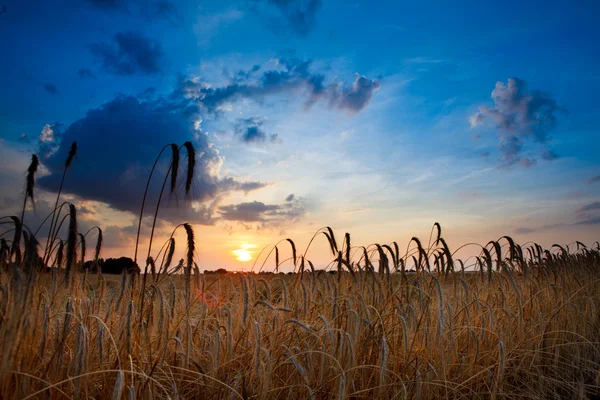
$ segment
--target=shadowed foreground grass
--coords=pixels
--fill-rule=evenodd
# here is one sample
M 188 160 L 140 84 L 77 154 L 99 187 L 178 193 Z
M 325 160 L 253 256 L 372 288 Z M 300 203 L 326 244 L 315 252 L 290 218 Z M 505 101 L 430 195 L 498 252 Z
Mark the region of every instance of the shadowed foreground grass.
M 141 275 L 114 277 L 76 273 L 66 280 L 64 272 L 28 273 L 14 266 L 3 269 L 0 278 L 0 397 L 7 399 L 117 398 L 225 399 L 246 398 L 381 399 L 490 398 L 597 398 L 600 393 L 600 250 L 581 249 L 577 254 L 541 252 L 529 259 L 513 254 L 493 267 L 491 259 L 481 261 L 481 273 L 460 271 L 447 258 L 440 272 L 431 273 L 424 267 L 413 273 L 381 267 L 378 272 L 368 261 L 363 265 L 345 262 L 340 252 L 337 274 L 309 271 L 294 275 L 260 274 L 204 275 L 190 267 L 183 275 L 148 277 L 144 290 Z

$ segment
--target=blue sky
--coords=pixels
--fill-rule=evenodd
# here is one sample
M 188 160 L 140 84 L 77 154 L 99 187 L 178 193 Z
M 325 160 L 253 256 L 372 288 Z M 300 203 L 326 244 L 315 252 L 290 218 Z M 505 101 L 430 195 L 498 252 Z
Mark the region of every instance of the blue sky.
M 168 201 L 158 233 L 167 236 L 175 223 L 189 221 L 197 228 L 204 267 L 228 267 L 235 261 L 232 251 L 243 247 L 252 252 L 288 236 L 304 244 L 320 226 L 330 225 L 340 233 L 352 232 L 354 244 L 406 242 L 413 236 L 428 237 L 431 225 L 439 220 L 452 246 L 471 241 L 485 243 L 507 233 L 522 242 L 534 240 L 546 245 L 580 240 L 591 244 L 600 234 L 600 159 L 598 155 L 600 70 L 597 18 L 600 8 L 596 1 L 491 3 L 471 1 L 391 2 L 296 0 L 189 1 L 91 0 L 83 1 L 29 2 L 8 1 L 0 19 L 0 44 L 2 48 L 0 107 L 0 178 L 2 215 L 16 213 L 22 192 L 22 176 L 32 151 L 40 154 L 44 168 L 38 181 L 38 207 L 27 218 L 34 224 L 50 206 L 71 141 L 78 141 L 78 157 L 67 180 L 66 196 L 82 205 L 81 223 L 101 226 L 115 237 L 106 241 L 106 255 L 130 252 L 132 231 L 149 167 L 164 144 L 192 140 L 199 151 L 197 177 L 190 202 Z M 318 245 L 314 257 L 326 260 L 325 250 Z

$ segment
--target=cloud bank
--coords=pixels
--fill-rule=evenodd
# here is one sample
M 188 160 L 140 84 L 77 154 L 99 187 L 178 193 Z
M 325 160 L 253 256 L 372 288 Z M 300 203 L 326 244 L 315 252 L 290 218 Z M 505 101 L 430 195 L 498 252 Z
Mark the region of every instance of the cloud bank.
M 197 78 L 180 77 L 179 84 L 173 95 L 176 98 L 184 97 L 191 100 L 205 111 L 214 113 L 225 104 L 242 99 L 250 99 L 259 101 L 267 96 L 290 92 L 303 93 L 306 97 L 305 105 L 308 109 L 317 102 L 321 100 L 325 101 L 330 109 L 335 109 L 355 114 L 359 113 L 369 105 L 373 95 L 381 86 L 379 80 L 357 75 L 352 85 L 348 86 L 339 82 L 325 83 L 325 76 L 311 71 L 312 60 L 301 60 L 294 58 L 279 58 L 278 63 L 278 68 L 263 72 L 259 77 L 251 79 L 240 79 L 223 86 L 215 87 Z M 255 65 L 245 76 L 251 77 L 258 69 Z M 237 77 L 245 75 L 241 71 Z
M 247 192 L 261 188 L 265 184 L 258 182 L 240 182 L 230 177 L 220 178 L 218 173 L 223 160 L 204 133 L 198 132 L 193 123 L 196 116 L 166 100 L 143 101 L 131 96 L 120 96 L 105 104 L 88 111 L 87 115 L 69 126 L 62 135 L 61 146 L 43 161 L 51 173 L 39 179 L 40 186 L 52 191 L 58 189 L 64 164 L 71 143 L 77 140 L 78 146 L 77 156 L 67 175 L 65 191 L 83 198 L 103 202 L 119 210 L 135 212 L 139 211 L 147 177 L 161 148 L 168 143 L 181 144 L 188 140 L 193 141 L 197 154 L 195 179 L 192 187 L 191 200 L 201 202 L 214 199 L 228 192 L 235 191 Z M 155 178 L 151 193 L 157 193 L 163 178 Z M 157 175 L 164 176 L 167 165 L 161 163 Z M 185 156 L 181 154 L 181 175 L 185 174 Z M 170 159 L 170 151 L 163 157 L 167 164 Z M 43 129 L 48 132 L 53 129 L 48 126 Z

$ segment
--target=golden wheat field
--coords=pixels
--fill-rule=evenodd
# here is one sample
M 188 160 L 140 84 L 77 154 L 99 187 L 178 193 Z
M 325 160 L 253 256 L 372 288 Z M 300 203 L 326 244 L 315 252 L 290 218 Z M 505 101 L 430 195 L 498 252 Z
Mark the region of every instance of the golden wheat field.
M 527 252 L 532 258 L 523 257 L 521 247 L 511 242 L 502 247 L 496 241 L 497 259 L 487 250 L 474 271 L 466 271 L 446 256 L 442 244 L 430 266 L 426 250 L 418 245 L 417 273 L 405 271 L 404 258 L 386 257 L 385 246 L 354 260 L 339 253 L 331 273 L 307 268 L 299 255 L 297 274 L 200 274 L 190 263 L 180 275 L 159 274 L 110 276 L 96 273 L 65 273 L 64 269 L 41 273 L 27 267 L 27 254 L 23 259 L 23 269 L 3 262 L 0 280 L 0 340 L 1 368 L 0 397 L 10 399 L 110 398 L 115 399 L 317 399 L 556 398 L 591 399 L 600 396 L 600 250 L 581 247 L 574 253 L 562 248 L 553 253 L 534 246 Z
M 517 244 L 509 235 L 478 247 L 479 255 L 466 261 L 456 258 L 443 237 L 441 225 L 435 222 L 427 246 L 413 236 L 402 255 L 398 243 L 352 246 L 349 232 L 339 243 L 331 227 L 319 228 L 302 254 L 290 238 L 264 249 L 263 264 L 243 273 L 201 273 L 196 260 L 196 241 L 193 227 L 187 223 L 177 225 L 186 235 L 185 258 L 172 268 L 175 245 L 173 234 L 154 258 L 151 254 L 152 234 L 143 275 L 138 269 L 124 270 L 120 276 L 103 273 L 102 248 L 103 232 L 98 226 L 83 234 L 78 231 L 76 205 L 60 201 L 61 185 L 54 210 L 46 219 L 50 226 L 44 248 L 24 221 L 27 199 L 33 200 L 34 176 L 39 162 L 34 154 L 27 176 L 22 215 L 0 218 L 3 231 L 0 236 L 0 399 L 406 399 L 469 398 L 496 399 L 600 399 L 600 243 L 589 247 L 580 242 L 545 249 L 535 243 Z M 180 149 L 187 151 L 186 192 L 194 175 L 195 150 L 189 141 L 181 147 L 170 145 L 174 155 L 162 188 L 171 176 L 171 187 L 176 187 Z M 332 263 L 316 267 L 305 255 L 314 240 L 327 240 Z M 86 262 L 86 235 L 97 231 L 93 260 Z M 66 173 L 78 147 L 73 143 L 64 169 Z M 153 216 L 156 223 L 160 203 L 160 196 Z M 293 273 L 278 273 L 282 264 Z M 281 260 L 283 250 L 292 255 Z M 140 227 L 146 197 L 140 211 Z

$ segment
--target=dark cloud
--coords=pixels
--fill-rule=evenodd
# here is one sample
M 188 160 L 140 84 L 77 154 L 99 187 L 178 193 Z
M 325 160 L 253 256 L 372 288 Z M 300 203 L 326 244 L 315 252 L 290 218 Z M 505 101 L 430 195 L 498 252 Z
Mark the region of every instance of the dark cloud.
M 235 135 L 242 141 L 246 143 L 263 143 L 267 141 L 273 142 L 277 142 L 278 138 L 278 134 L 268 134 L 261 128 L 264 123 L 264 119 L 253 117 L 252 118 L 238 119 L 235 125 Z
M 310 72 L 311 61 L 292 58 L 280 58 L 278 62 L 278 69 L 266 71 L 259 77 L 250 82 L 233 82 L 227 85 L 219 87 L 214 87 L 202 81 L 181 77 L 177 88 L 173 94 L 174 98 L 186 97 L 208 112 L 216 112 L 218 108 L 226 103 L 245 98 L 259 101 L 266 96 L 287 92 L 297 92 L 304 93 L 307 97 L 306 106 L 310 107 L 318 101 L 323 99 L 328 102 L 329 108 L 345 110 L 355 114 L 359 112 L 368 105 L 374 92 L 380 88 L 380 82 L 358 75 L 351 86 L 346 86 L 338 82 L 324 85 L 325 76 Z
M 138 212 L 147 178 L 156 157 L 163 146 L 169 143 L 181 144 L 188 140 L 192 140 L 197 152 L 195 177 L 191 193 L 190 200 L 202 202 L 215 199 L 221 194 L 232 191 L 252 191 L 265 185 L 258 182 L 240 182 L 231 177 L 220 179 L 218 173 L 222 160 L 218 152 L 208 140 L 208 136 L 194 128 L 194 119 L 199 117 L 167 100 L 142 101 L 132 96 L 120 96 L 96 109 L 89 110 L 86 116 L 70 125 L 63 134 L 61 144 L 57 151 L 43 161 L 51 173 L 39 179 L 39 186 L 49 190 L 56 190 L 59 185 L 65 160 L 72 142 L 77 141 L 78 147 L 77 156 L 70 169 L 63 190 L 86 199 L 100 201 L 120 210 Z M 148 201 L 152 204 L 156 199 L 153 194 L 158 193 L 170 156 L 167 150 L 163 163 L 158 165 L 157 176 L 153 181 Z M 185 174 L 185 156 L 181 155 L 181 177 Z M 205 218 L 200 210 L 190 216 L 199 219 Z M 179 194 L 168 203 L 176 206 Z
M 556 102 L 549 93 L 537 90 L 528 90 L 526 82 L 518 78 L 509 78 L 507 84 L 497 82 L 491 96 L 494 102 L 494 107 L 480 106 L 478 112 L 470 117 L 471 126 L 475 127 L 489 120 L 495 125 L 500 139 L 499 147 L 501 154 L 502 165 L 512 165 L 518 163 L 524 166 L 533 166 L 535 159 L 523 159 L 522 154 L 523 142 L 530 139 L 534 142 L 545 145 L 548 141 L 550 132 L 556 128 L 558 121 L 557 114 L 565 111 Z M 555 152 L 545 149 L 541 157 L 546 160 L 552 160 L 558 157 Z
M 287 196 L 285 200 L 286 202 L 290 202 L 293 201 L 295 196 L 293 195 L 295 194 L 291 194 Z
M 599 182 L 600 182 L 600 175 L 596 175 L 588 179 L 587 182 L 589 184 L 593 184 Z
M 146 89 L 136 97 L 147 100 L 148 99 L 150 99 L 155 96 L 156 92 L 156 89 L 153 87 L 149 87 Z
M 260 182 L 240 182 L 231 177 L 227 177 L 222 179 L 217 183 L 218 191 L 221 192 L 238 191 L 246 193 L 265 187 L 267 184 Z
M 237 82 L 238 83 L 246 81 L 253 77 L 255 73 L 261 69 L 260 65 L 256 64 L 249 70 L 240 70 L 236 73 L 230 78 L 233 82 Z M 224 71 L 224 75 L 228 76 L 227 70 L 226 68 Z
M 92 53 L 99 57 L 102 61 L 102 65 L 104 69 L 114 74 L 127 76 L 137 74 L 155 74 L 160 72 L 160 67 L 163 57 L 162 47 L 159 43 L 136 32 L 115 33 L 111 43 L 95 43 L 90 46 Z
M 222 219 L 230 221 L 251 222 L 263 222 L 267 215 L 276 212 L 280 209 L 280 205 L 269 205 L 256 201 L 243 203 L 233 205 L 221 206 L 219 210 Z
M 301 36 L 306 36 L 314 27 L 317 14 L 322 6 L 322 0 L 254 0 L 256 5 L 264 4 L 268 7 L 262 7 L 258 10 L 260 14 L 265 14 L 271 18 L 271 26 L 277 33 L 281 33 L 284 29 L 289 29 L 294 33 Z M 283 26 L 268 8 L 272 8 L 277 11 L 279 18 L 283 18 L 288 28 Z
M 77 74 L 80 79 L 88 79 L 86 78 L 92 79 L 96 79 L 96 77 L 92 71 L 88 69 L 84 68 L 82 68 L 77 71 Z
M 280 205 L 274 204 L 266 204 L 262 202 L 255 201 L 229 205 L 219 207 L 220 218 L 227 221 L 236 221 L 242 223 L 259 223 L 259 227 L 273 227 L 292 222 L 302 217 L 305 213 L 305 208 L 303 203 L 298 200 L 293 200 Z
M 52 95 L 57 95 L 58 93 L 57 87 L 53 84 L 49 83 L 47 83 L 43 85 L 43 86 L 47 93 L 51 94 Z

